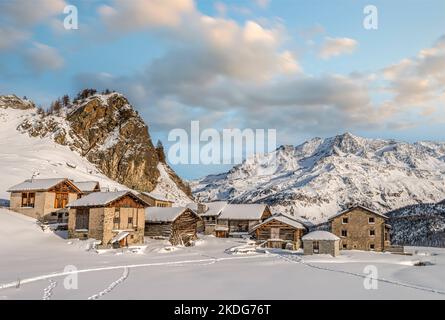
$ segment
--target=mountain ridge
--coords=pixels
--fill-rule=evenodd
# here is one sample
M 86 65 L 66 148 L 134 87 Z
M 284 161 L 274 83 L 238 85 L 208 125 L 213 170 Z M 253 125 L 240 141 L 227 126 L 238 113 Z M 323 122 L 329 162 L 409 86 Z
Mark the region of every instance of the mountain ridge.
M 425 141 L 410 143 L 387 139 L 372 139 L 360 137 L 347 132 L 343 134 L 327 138 L 314 138 L 295 146 L 281 146 L 269 153 L 250 157 L 227 172 L 216 175 L 211 175 L 192 182 L 192 191 L 203 200 L 228 200 L 236 202 L 268 203 L 274 212 L 287 212 L 292 209 L 298 215 L 316 222 L 323 222 L 330 216 L 352 204 L 360 204 L 382 212 L 390 211 L 409 205 L 425 202 L 436 202 L 445 198 L 445 143 Z

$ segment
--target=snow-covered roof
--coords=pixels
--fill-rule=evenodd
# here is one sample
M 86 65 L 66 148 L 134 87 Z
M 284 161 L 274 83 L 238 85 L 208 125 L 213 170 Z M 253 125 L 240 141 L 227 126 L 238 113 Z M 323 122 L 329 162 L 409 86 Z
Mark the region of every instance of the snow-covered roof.
M 119 232 L 116 236 L 115 235 L 111 241 L 112 244 L 116 242 L 120 241 L 125 238 L 129 235 L 129 232 L 125 231 L 123 231 Z
M 328 240 L 332 241 L 339 240 L 341 239 L 335 235 L 334 234 L 327 231 L 323 231 L 319 230 L 318 231 L 314 231 L 307 234 L 302 237 L 302 240 L 310 240 L 317 241 Z
M 353 210 L 359 208 L 379 216 L 383 218 L 387 219 L 389 218 L 385 215 L 378 213 L 373 210 L 363 206 L 359 205 L 354 205 L 356 206 L 351 207 L 340 212 L 330 217 L 328 220 L 329 221 L 335 218 Z
M 174 201 L 167 199 L 168 198 L 158 193 L 150 192 L 140 192 L 143 194 L 156 200 L 161 201 L 169 202 L 173 203 Z
M 251 231 L 253 231 L 262 226 L 273 220 L 275 220 L 281 222 L 297 229 L 306 229 L 306 227 L 301 223 L 287 216 L 286 216 L 279 214 L 270 217 L 260 224 L 256 225 Z
M 94 192 L 88 195 L 69 203 L 68 203 L 67 207 L 81 207 L 100 206 L 104 206 L 128 194 L 138 199 L 142 202 L 145 203 L 145 202 L 130 191 L 117 191 L 115 192 Z
M 70 181 L 66 178 L 51 178 L 49 179 L 30 179 L 26 180 L 23 182 L 18 184 L 11 187 L 7 190 L 8 192 L 27 191 L 40 191 L 47 190 L 66 180 L 66 181 Z
M 92 192 L 98 187 L 99 183 L 98 181 L 82 181 L 80 182 L 73 182 L 73 183 L 80 191 L 85 192 Z
M 228 202 L 226 201 L 214 201 L 216 202 L 202 203 L 207 207 L 207 211 L 199 215 L 202 216 L 218 216 L 225 207 L 227 206 Z M 198 210 L 198 204 L 196 203 L 191 203 L 186 206 L 189 208 L 196 211 Z
M 187 210 L 193 213 L 199 218 L 199 217 L 192 209 L 183 207 L 147 207 L 145 210 L 145 222 L 172 222 L 178 218 L 182 214 Z
M 268 205 L 262 204 L 227 204 L 223 209 L 221 213 L 218 218 L 219 219 L 247 220 L 259 220 L 262 216 Z

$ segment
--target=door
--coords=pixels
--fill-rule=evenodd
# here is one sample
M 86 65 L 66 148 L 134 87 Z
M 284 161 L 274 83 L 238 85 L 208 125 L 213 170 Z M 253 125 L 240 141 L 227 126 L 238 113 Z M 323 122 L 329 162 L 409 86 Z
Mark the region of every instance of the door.
M 319 252 L 319 243 L 318 241 L 314 241 L 313 244 L 313 252 L 314 254 L 318 254 Z
M 273 227 L 273 229 L 272 227 L 270 231 L 271 233 L 270 238 L 273 239 L 280 239 L 280 228 Z

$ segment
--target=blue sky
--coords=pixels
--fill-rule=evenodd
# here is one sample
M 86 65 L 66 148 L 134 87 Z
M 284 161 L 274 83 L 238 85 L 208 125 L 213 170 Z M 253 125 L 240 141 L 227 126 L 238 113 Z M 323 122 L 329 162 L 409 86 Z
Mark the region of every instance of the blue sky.
M 314 136 L 329 136 L 348 131 L 367 137 L 394 138 L 407 141 L 428 140 L 444 140 L 445 37 L 445 1 L 352 1 L 246 0 L 240 1 L 146 0 L 74 1 L 54 0 L 18 1 L 0 0 L 0 94 L 25 95 L 43 106 L 66 93 L 72 96 L 83 87 L 108 88 L 125 93 L 150 126 L 150 133 L 155 140 L 161 139 L 168 148 L 167 133 L 174 128 L 189 128 L 191 120 L 200 120 L 203 127 L 222 129 L 231 127 L 277 129 L 277 144 L 297 144 Z M 186 179 L 226 170 L 229 166 L 179 165 L 174 168 Z M 63 29 L 63 9 L 68 3 L 78 7 L 79 30 Z M 363 8 L 370 3 L 378 8 L 378 30 L 366 30 L 363 26 Z

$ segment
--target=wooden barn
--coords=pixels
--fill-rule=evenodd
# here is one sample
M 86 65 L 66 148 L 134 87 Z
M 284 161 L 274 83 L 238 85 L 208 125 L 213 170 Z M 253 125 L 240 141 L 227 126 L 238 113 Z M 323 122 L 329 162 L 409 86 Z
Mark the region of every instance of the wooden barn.
M 302 223 L 290 217 L 279 214 L 270 217 L 260 224 L 254 227 L 251 232 L 259 243 L 264 243 L 265 247 L 274 248 L 296 250 L 300 249 L 302 244 L 302 238 L 307 229 Z
M 188 246 L 192 244 L 193 240 L 197 240 L 197 223 L 202 220 L 196 212 L 188 208 L 180 207 L 149 207 L 145 209 L 145 236 L 156 238 L 168 239 L 172 245 L 183 245 Z

